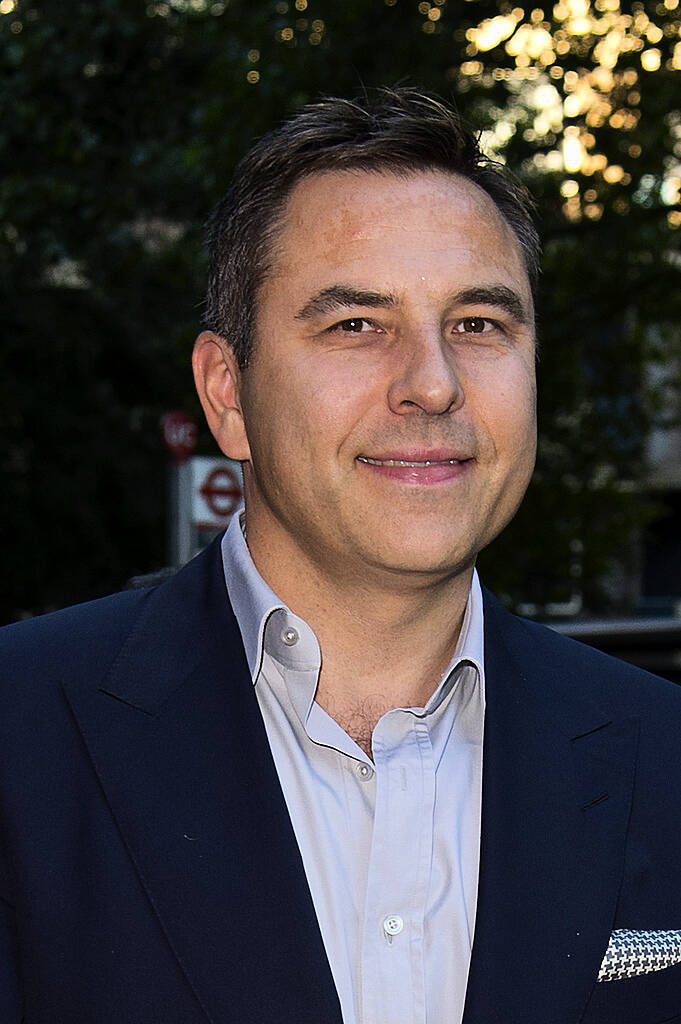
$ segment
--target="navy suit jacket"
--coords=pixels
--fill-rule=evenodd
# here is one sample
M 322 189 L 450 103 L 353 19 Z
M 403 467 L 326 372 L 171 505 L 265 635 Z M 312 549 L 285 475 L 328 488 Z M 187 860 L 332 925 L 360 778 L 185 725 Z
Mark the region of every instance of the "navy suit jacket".
M 247 668 L 237 624 L 227 600 L 218 546 L 214 545 L 166 583 L 151 591 L 129 592 L 2 630 L 0 745 L 0 1022 L 8 1024 L 341 1024 L 339 1005 L 302 865 Z M 681 929 L 681 689 L 510 615 L 489 595 L 485 595 L 487 703 L 484 748 L 483 819 L 478 907 L 464 1024 L 648 1024 L 681 1020 L 681 965 L 626 981 L 595 983 L 612 928 Z

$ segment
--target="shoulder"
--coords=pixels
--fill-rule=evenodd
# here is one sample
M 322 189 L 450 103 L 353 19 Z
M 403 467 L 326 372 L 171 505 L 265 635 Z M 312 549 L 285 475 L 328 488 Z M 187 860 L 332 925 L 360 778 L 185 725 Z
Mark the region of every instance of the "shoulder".
M 615 708 L 619 714 L 644 715 L 649 712 L 660 718 L 668 711 L 677 727 L 681 719 L 681 686 L 666 680 L 578 641 L 567 637 L 544 625 L 513 615 L 489 592 L 485 591 L 485 626 L 487 647 L 502 644 L 518 663 L 531 664 L 534 671 L 538 666 L 549 688 L 556 681 L 576 694 L 603 706 Z
M 132 628 L 151 592 L 147 589 L 124 592 L 9 625 L 0 629 L 0 656 L 1 674 L 0 691 L 14 703 L 36 691 L 43 692 L 53 683 L 90 674 L 97 676 L 114 660 L 125 638 Z
M 216 542 L 168 579 L 154 587 L 127 591 L 5 627 L 0 630 L 0 699 L 5 707 L 18 709 L 59 698 L 63 686 L 81 683 L 96 689 L 113 674 L 124 671 L 134 661 L 136 674 L 142 686 L 153 671 L 158 677 L 178 671 L 180 666 L 197 657 L 197 653 L 215 634 L 226 635 L 231 614 L 226 593 L 219 546 Z

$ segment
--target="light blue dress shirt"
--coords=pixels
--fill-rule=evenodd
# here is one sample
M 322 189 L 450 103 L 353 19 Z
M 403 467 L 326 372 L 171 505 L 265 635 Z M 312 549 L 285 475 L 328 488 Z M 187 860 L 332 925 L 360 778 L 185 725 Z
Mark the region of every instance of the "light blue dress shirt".
M 241 633 L 272 753 L 300 851 L 345 1024 L 461 1024 L 475 921 L 479 862 L 484 705 L 483 612 L 480 584 L 475 574 L 459 641 L 443 678 L 424 708 L 396 708 L 383 715 L 372 732 L 373 761 L 314 700 L 321 661 L 319 645 L 313 630 L 281 602 L 257 572 L 243 536 L 241 514 L 234 515 L 221 546 L 226 585 Z M 276 936 L 263 936 L 263 955 L 268 942 L 276 942 Z

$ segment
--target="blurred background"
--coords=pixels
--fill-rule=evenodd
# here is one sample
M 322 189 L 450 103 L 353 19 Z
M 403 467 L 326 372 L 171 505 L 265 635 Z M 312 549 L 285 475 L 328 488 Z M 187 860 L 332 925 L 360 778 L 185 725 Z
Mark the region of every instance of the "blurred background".
M 200 322 L 206 265 L 202 227 L 240 155 L 254 138 L 319 93 L 354 94 L 363 87 L 402 82 L 424 86 L 453 102 L 480 131 L 485 149 L 513 168 L 535 194 L 546 253 L 539 303 L 540 455 L 534 482 L 517 520 L 482 557 L 483 578 L 510 606 L 539 618 L 585 620 L 681 615 L 681 11 L 678 0 L 562 0 L 539 7 L 496 0 L 82 0 L 64 4 L 35 0 L 0 0 L 0 149 L 4 158 L 0 198 L 0 394 L 3 557 L 1 620 L 9 621 L 107 593 L 168 564 L 168 455 L 158 423 L 169 409 L 184 412 L 199 422 L 198 453 L 218 455 L 203 423 L 190 376 L 189 355 Z

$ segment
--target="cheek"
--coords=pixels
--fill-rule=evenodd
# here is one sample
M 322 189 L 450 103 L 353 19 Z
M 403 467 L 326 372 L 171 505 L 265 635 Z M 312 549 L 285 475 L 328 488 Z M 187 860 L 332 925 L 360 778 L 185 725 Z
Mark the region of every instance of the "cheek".
M 521 366 L 516 373 L 510 371 L 476 383 L 469 393 L 479 415 L 479 423 L 496 449 L 498 456 L 503 459 L 517 458 L 520 454 L 532 459 L 536 444 L 536 392 L 533 374 L 526 371 Z
M 335 450 L 341 443 L 352 418 L 351 408 L 353 400 L 352 375 L 344 376 L 311 372 L 312 366 L 299 363 L 288 368 L 280 366 L 276 374 L 269 375 L 267 380 L 261 382 L 256 400 L 249 403 L 246 409 L 248 432 L 253 458 L 262 466 L 267 465 L 290 477 L 296 475 L 296 467 L 318 460 L 325 449 Z
M 385 376 L 379 360 L 366 358 L 366 353 L 354 352 L 331 352 L 311 362 L 303 376 L 296 379 L 293 385 L 297 396 L 297 405 L 309 434 L 309 442 L 317 448 L 328 443 L 338 448 L 351 433 L 356 424 L 368 416 L 370 412 L 385 404 Z
M 533 470 L 536 456 L 537 437 L 535 403 L 534 394 L 530 391 L 526 396 L 525 401 L 515 407 L 515 414 L 508 428 L 507 454 L 510 466 L 510 472 L 515 473 L 518 479 L 529 479 Z
M 532 394 L 528 393 L 522 398 L 516 395 L 505 407 L 500 418 L 498 430 L 503 439 L 506 451 L 509 457 L 526 461 L 534 458 L 536 443 L 536 420 L 534 398 Z

